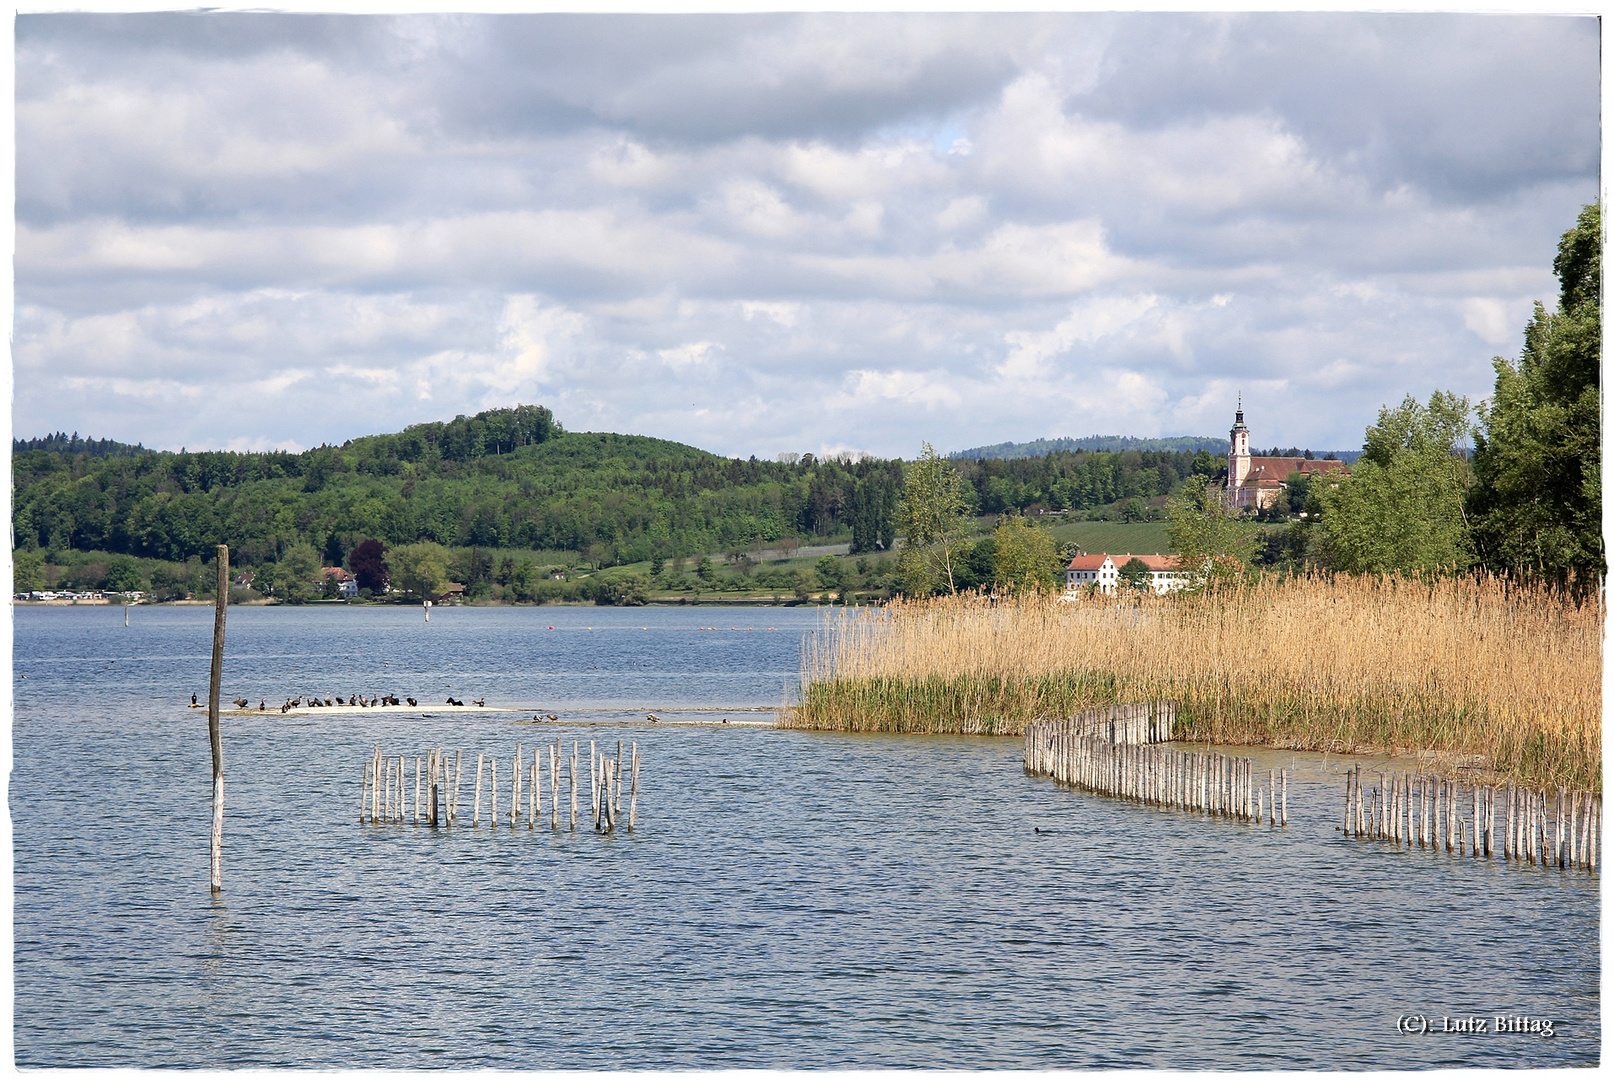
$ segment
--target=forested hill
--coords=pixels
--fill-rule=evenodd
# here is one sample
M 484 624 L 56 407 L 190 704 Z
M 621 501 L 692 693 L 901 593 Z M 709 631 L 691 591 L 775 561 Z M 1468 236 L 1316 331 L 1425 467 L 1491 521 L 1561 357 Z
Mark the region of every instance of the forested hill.
M 1082 438 L 1043 438 L 1023 443 L 1007 442 L 953 452 L 947 456 L 954 460 L 977 459 L 1007 459 L 1040 458 L 1056 452 L 1095 451 L 1119 452 L 1128 450 L 1193 454 L 1201 450 L 1225 454 L 1227 449 L 1226 438 L 1198 437 L 1142 438 L 1127 436 L 1103 436 L 1095 435 Z
M 312 545 L 334 564 L 362 540 L 379 539 L 389 548 L 427 539 L 446 546 L 567 550 L 602 565 L 730 550 L 787 537 L 851 542 L 854 553 L 890 549 L 903 472 L 901 460 L 802 458 L 788 462 L 730 459 L 674 442 L 639 436 L 566 432 L 545 407 L 517 406 L 294 453 L 168 452 L 61 435 L 13 442 L 15 544 L 21 549 L 96 551 L 168 560 L 209 559 L 217 543 L 229 543 L 238 566 L 276 562 L 293 546 Z M 1213 475 L 1221 460 L 1210 453 L 1058 451 L 1039 458 L 956 460 L 972 510 L 980 514 L 1019 510 L 1090 510 L 1168 494 L 1193 472 Z
M 308 542 L 324 552 L 344 552 L 363 539 L 378 538 L 389 546 L 425 539 L 448 545 L 592 550 L 592 561 L 611 563 L 716 550 L 786 535 L 852 531 L 865 550 L 890 541 L 890 519 L 900 481 L 901 462 L 815 460 L 810 454 L 793 464 L 724 458 L 681 444 L 639 436 L 565 432 L 546 407 L 520 406 L 295 453 L 155 452 L 97 456 L 86 443 L 62 439 L 14 441 L 14 523 L 17 547 L 106 551 L 173 560 L 210 556 L 217 543 L 229 543 L 239 565 L 274 561 L 291 546 Z

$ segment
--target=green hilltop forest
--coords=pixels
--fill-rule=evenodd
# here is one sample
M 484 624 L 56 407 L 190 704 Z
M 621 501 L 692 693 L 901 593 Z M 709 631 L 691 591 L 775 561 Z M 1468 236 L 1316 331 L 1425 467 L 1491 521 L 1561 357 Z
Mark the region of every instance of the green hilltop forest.
M 18 555 L 18 589 L 30 583 L 30 567 L 75 562 L 74 553 L 97 553 L 88 574 L 66 577 L 81 587 L 100 586 L 108 557 L 192 565 L 192 585 L 206 586 L 197 568 L 226 542 L 238 567 L 265 567 L 311 547 L 326 565 L 339 565 L 358 544 L 374 538 L 390 549 L 426 541 L 449 548 L 566 552 L 595 567 L 673 560 L 785 541 L 850 544 L 853 556 L 891 550 L 904 467 L 902 460 L 796 457 L 786 461 L 726 458 L 678 443 L 639 436 L 565 431 L 546 407 L 525 404 L 293 453 L 169 452 L 63 433 L 13 442 L 14 532 Z M 1215 467 L 1207 454 L 1077 451 L 1029 459 L 958 461 L 972 514 L 1047 510 L 1083 512 L 1100 520 L 1159 518 L 1163 498 L 1197 470 Z
M 546 407 L 525 404 L 295 453 L 169 452 L 61 433 L 12 443 L 15 590 L 62 584 L 183 596 L 212 588 L 202 568 L 220 542 L 276 596 L 306 593 L 324 566 L 343 564 L 372 588 L 390 580 L 418 593 L 452 579 L 515 599 L 615 599 L 598 578 L 594 596 L 538 579 L 585 562 L 596 569 L 648 564 L 651 577 L 634 588 L 757 588 L 806 596 L 814 589 L 922 590 L 985 587 L 1008 577 L 1055 583 L 1059 540 L 1073 536 L 1080 520 L 1157 524 L 1170 517 L 1170 548 L 1187 560 L 1290 572 L 1453 574 L 1482 570 L 1597 593 L 1606 570 L 1601 525 L 1601 218 L 1594 203 L 1563 236 L 1554 266 L 1562 285 L 1557 312 L 1537 305 L 1518 361 L 1496 357 L 1496 393 L 1478 406 L 1447 392 L 1382 409 L 1347 477 L 1320 485 L 1292 473 L 1282 497 L 1257 520 L 1232 519 L 1214 492 L 1226 475 L 1225 459 L 1206 450 L 1054 450 L 1041 456 L 941 459 L 929 448 L 916 460 L 784 455 L 779 462 L 726 458 L 671 441 L 629 435 L 566 432 Z M 777 553 L 813 543 L 848 543 L 855 571 L 831 557 L 787 571 Z M 891 554 L 900 528 L 909 539 L 930 531 L 948 554 L 938 570 L 919 553 L 899 567 Z M 781 566 L 757 573 L 765 544 Z M 1047 513 L 1063 524 L 1052 532 L 1031 527 Z M 996 531 L 982 537 L 983 515 L 999 516 Z M 721 576 L 709 554 L 726 552 L 729 566 Z M 683 560 L 694 557 L 697 585 L 684 576 Z M 921 528 L 927 504 L 941 515 Z

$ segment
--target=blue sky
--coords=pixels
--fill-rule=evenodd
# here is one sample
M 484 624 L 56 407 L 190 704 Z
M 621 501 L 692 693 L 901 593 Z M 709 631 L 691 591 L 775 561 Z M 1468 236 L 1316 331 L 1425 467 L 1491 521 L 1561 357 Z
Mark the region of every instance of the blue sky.
M 1314 14 L 571 16 L 52 15 L 16 20 L 16 229 L 13 429 L 23 436 L 60 429 L 165 447 L 299 448 L 519 402 L 548 404 L 568 428 L 652 434 L 735 455 L 856 450 L 893 456 L 1044 436 L 1221 434 L 1242 391 L 1255 444 L 1354 448 L 1381 405 L 1441 388 L 1481 398 L 1492 386 L 1491 356 L 1517 353 L 1532 302 L 1556 296 L 1551 264 L 1558 236 L 1599 189 L 1597 20 L 1534 16 Z

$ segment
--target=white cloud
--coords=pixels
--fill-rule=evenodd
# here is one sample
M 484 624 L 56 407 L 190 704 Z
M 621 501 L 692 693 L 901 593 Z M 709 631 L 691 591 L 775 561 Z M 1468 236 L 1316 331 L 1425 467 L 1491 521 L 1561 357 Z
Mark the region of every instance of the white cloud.
M 721 350 L 722 346 L 709 341 L 699 341 L 674 348 L 658 350 L 658 355 L 667 366 L 675 371 L 683 372 L 695 366 L 708 365 L 714 361 L 713 350 Z
M 1555 240 L 1598 190 L 1598 27 L 1595 19 L 1511 17 L 1051 15 L 1027 16 L 807 16 L 679 24 L 624 16 L 603 36 L 591 21 L 458 17 L 241 23 L 170 16 L 21 15 L 16 43 L 17 189 L 14 427 L 92 431 L 152 445 L 309 445 L 519 400 L 548 403 L 566 426 L 642 431 L 743 455 L 822 446 L 910 454 L 922 438 L 956 447 L 1056 433 L 1219 433 L 1241 388 L 1261 441 L 1353 447 L 1381 404 L 1441 387 L 1479 397 L 1491 388 L 1490 354 L 1516 348 L 1533 299 L 1552 301 Z M 226 412 L 174 406 L 212 393 L 252 404 Z

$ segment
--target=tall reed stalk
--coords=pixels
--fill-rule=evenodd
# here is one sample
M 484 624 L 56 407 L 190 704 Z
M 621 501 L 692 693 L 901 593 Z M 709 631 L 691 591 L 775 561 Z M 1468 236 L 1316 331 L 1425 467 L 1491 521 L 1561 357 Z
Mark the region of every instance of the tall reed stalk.
M 965 596 L 903 602 L 832 618 L 804 643 L 800 704 L 782 721 L 786 726 L 857 731 L 1018 734 L 1036 717 L 1066 715 L 1099 705 L 1166 698 L 1179 701 L 1178 738 L 1338 752 L 1420 751 L 1482 756 L 1488 769 L 1532 784 L 1601 789 L 1601 608 L 1498 578 L 1459 578 L 1430 583 L 1394 578 L 1259 579 L 1198 595 L 1128 598 L 1036 596 L 1015 601 Z

